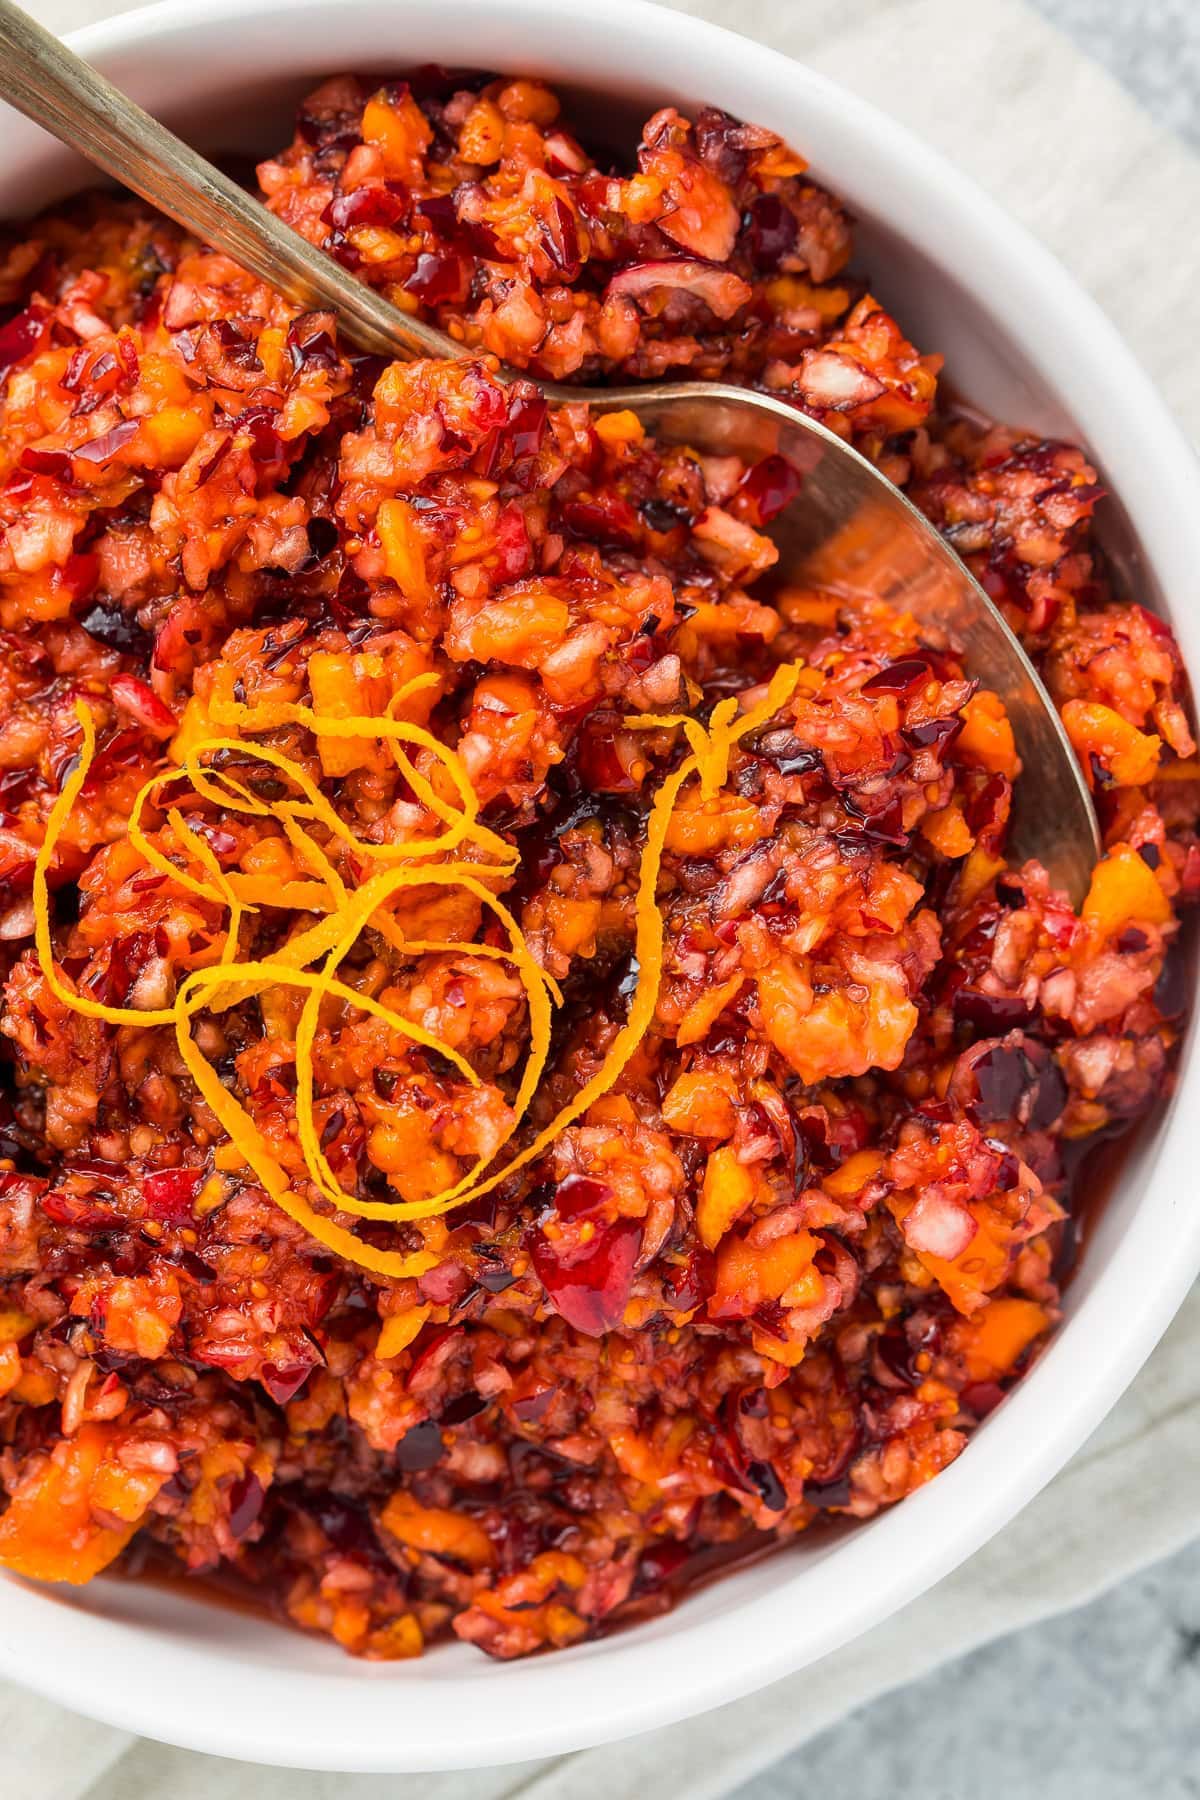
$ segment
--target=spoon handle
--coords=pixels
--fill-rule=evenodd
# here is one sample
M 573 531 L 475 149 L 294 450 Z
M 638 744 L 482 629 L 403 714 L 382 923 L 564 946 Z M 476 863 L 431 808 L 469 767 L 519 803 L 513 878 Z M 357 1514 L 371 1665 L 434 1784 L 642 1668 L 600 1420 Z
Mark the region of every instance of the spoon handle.
M 402 312 L 371 288 L 347 275 L 334 260 L 313 246 L 113 86 L 91 66 L 9 0 L 0 0 L 0 97 L 207 244 L 229 255 L 246 269 L 304 308 L 335 310 L 344 334 L 364 350 L 393 357 L 400 354 L 442 357 L 462 354 L 461 347 L 436 329 Z

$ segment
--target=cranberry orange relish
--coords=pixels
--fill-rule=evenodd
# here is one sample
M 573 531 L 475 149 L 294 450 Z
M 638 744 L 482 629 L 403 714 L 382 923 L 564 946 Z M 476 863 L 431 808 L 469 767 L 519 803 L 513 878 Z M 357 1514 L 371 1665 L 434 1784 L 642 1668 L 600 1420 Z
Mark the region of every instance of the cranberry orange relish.
M 1125 1128 L 1165 1089 L 1180 1021 L 1171 951 L 1179 905 L 1200 891 L 1199 777 L 1178 650 L 1161 620 L 1113 597 L 1090 529 L 1100 490 L 1083 452 L 937 410 L 938 368 L 848 271 L 848 220 L 775 136 L 714 111 L 653 116 L 628 168 L 587 153 L 541 84 L 428 75 L 377 90 L 339 78 L 306 100 L 292 147 L 258 171 L 273 210 L 400 304 L 436 319 L 472 353 L 461 362 L 384 366 L 161 220 L 115 197 L 83 199 L 10 239 L 3 257 L 0 713 L 4 1093 L 0 1105 L 0 1562 L 29 1577 L 84 1582 L 107 1566 L 234 1574 L 296 1622 L 370 1658 L 408 1657 L 447 1631 L 503 1657 L 564 1645 L 662 1607 L 695 1572 L 832 1515 L 871 1516 L 950 1463 L 1052 1331 L 1079 1234 L 1081 1148 Z M 712 374 L 771 388 L 857 445 L 945 531 L 1038 658 L 1094 785 L 1108 845 L 1081 913 L 1004 849 L 1017 757 L 1002 706 L 909 617 L 780 581 L 766 527 L 796 488 L 788 469 L 656 445 L 628 412 L 597 418 L 496 378 L 495 356 L 555 379 Z

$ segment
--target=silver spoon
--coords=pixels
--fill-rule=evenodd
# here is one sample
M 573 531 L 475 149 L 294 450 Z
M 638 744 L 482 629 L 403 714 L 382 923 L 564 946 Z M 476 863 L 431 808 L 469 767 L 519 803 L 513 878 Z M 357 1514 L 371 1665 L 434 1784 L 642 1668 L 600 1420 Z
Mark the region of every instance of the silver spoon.
M 882 597 L 961 649 L 969 672 L 998 695 L 1007 709 L 1025 773 L 1016 786 L 1010 848 L 1013 859 L 1037 858 L 1077 905 L 1085 893 L 1101 842 L 1087 785 L 1056 710 L 1031 663 L 1002 617 L 930 523 L 868 462 L 833 434 L 780 399 L 711 381 L 593 389 L 537 381 L 551 402 L 588 402 L 595 411 L 633 410 L 658 439 L 753 461 L 773 453 L 783 456 L 803 476 L 800 494 L 777 516 L 771 533 L 781 550 L 779 571 L 787 580 Z M 0 97 L 175 221 L 304 308 L 334 310 L 345 336 L 363 349 L 388 356 L 460 357 L 464 346 L 396 307 L 284 224 L 12 3 L 0 0 Z

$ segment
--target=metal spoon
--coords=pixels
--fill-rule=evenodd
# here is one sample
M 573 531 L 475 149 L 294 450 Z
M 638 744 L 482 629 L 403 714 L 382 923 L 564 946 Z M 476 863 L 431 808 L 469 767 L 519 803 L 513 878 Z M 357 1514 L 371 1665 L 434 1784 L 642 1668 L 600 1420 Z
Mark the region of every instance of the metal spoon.
M 630 408 L 658 439 L 754 460 L 775 452 L 802 473 L 802 491 L 775 520 L 772 533 L 781 550 L 779 571 L 788 581 L 881 596 L 960 648 L 969 671 L 1005 702 L 1025 772 L 1016 785 L 1010 852 L 1018 861 L 1033 856 L 1078 905 L 1101 847 L 1087 784 L 1054 706 L 1027 656 L 995 607 L 929 522 L 869 463 L 833 434 L 780 399 L 711 381 L 594 389 L 536 383 L 552 402 L 588 402 L 596 412 Z M 345 336 L 365 350 L 390 356 L 460 357 L 464 346 L 394 306 L 284 224 L 8 0 L 0 0 L 0 97 L 174 220 L 304 308 L 333 310 Z

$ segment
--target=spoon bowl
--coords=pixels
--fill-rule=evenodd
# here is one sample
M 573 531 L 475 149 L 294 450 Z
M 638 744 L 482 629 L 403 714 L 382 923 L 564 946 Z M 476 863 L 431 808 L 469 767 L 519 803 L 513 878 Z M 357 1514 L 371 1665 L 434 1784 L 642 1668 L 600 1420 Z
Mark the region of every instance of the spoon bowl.
M 775 519 L 770 533 L 780 549 L 778 573 L 784 580 L 887 603 L 914 616 L 935 644 L 950 643 L 961 652 L 969 673 L 999 697 L 1007 710 L 1025 777 L 1016 786 L 1009 846 L 1016 860 L 1035 859 L 1078 906 L 1102 846 L 1089 790 L 1061 720 L 1035 669 L 1003 617 L 933 526 L 874 466 L 821 424 L 774 396 L 713 381 L 618 387 L 563 386 L 500 367 L 502 379 L 531 379 L 553 403 L 585 403 L 598 413 L 630 409 L 658 440 L 754 462 L 775 453 L 801 476 L 800 492 Z M 400 310 L 294 231 L 141 108 L 9 0 L 0 0 L 0 96 L 109 175 L 301 306 L 335 311 L 345 337 L 365 350 L 391 357 L 459 358 L 470 352 L 448 335 Z

